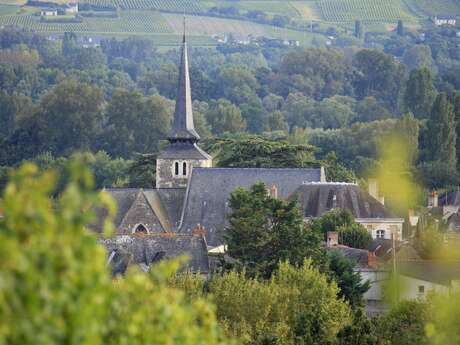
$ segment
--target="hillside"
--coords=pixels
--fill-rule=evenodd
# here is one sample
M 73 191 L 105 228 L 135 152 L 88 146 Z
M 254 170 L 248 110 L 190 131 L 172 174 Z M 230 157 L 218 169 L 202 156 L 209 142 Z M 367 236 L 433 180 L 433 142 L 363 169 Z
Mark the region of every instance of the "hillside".
M 80 0 L 81 14 L 76 20 L 61 17 L 49 18 L 41 18 L 38 6 L 27 6 L 24 0 L 0 0 L 0 25 L 18 25 L 41 32 L 58 33 L 69 31 L 102 35 L 139 35 L 152 37 L 162 44 L 176 41 L 181 29 L 180 21 L 184 13 L 189 16 L 189 34 L 195 37 L 196 43 L 207 45 L 216 43 L 210 38 L 216 35 L 233 34 L 262 36 L 285 39 L 295 39 L 306 45 L 311 44 L 313 38 L 321 39 L 320 35 L 306 33 L 312 24 L 325 27 L 332 26 L 350 29 L 357 18 L 374 30 L 384 30 L 401 19 L 409 26 L 416 26 L 433 15 L 460 14 L 460 2 L 455 0 L 323 0 L 297 1 L 269 0 L 242 0 L 238 1 L 218 0 Z M 55 0 L 58 4 L 66 1 Z

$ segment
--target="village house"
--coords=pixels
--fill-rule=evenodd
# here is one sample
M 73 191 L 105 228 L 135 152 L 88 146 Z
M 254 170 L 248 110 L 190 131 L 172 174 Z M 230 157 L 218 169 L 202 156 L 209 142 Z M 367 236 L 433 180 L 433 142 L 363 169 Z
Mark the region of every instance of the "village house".
M 446 16 L 442 15 L 444 16 L 435 16 L 432 18 L 433 22 L 436 26 L 445 26 L 443 25 L 455 26 L 456 24 L 456 17 L 452 16 Z

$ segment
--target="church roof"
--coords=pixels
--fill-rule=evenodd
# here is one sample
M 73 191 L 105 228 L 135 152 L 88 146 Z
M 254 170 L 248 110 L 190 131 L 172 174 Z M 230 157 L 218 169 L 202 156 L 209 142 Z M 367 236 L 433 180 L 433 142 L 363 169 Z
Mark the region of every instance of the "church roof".
M 100 239 L 100 243 L 106 247 L 109 257 L 109 262 L 112 268 L 114 275 L 124 273 L 128 266 L 135 264 L 147 267 L 163 259 L 170 259 L 182 256 L 188 256 L 187 264 L 181 269 L 185 270 L 188 269 L 195 272 L 207 273 L 209 269 L 209 264 L 207 256 L 207 248 L 204 236 L 179 234 L 175 234 L 158 234 L 139 236 L 132 235 L 122 236 L 118 236 L 106 239 Z
M 195 144 L 181 142 L 173 142 L 166 146 L 157 158 L 166 159 L 187 159 L 208 160 L 213 158 Z
M 316 181 L 321 181 L 322 175 L 321 168 L 298 168 L 290 169 L 268 168 L 194 168 L 190 177 L 183 214 L 182 224 L 180 229 L 181 233 L 190 233 L 199 224 L 205 227 L 207 244 L 211 246 L 217 246 L 223 243 L 223 234 L 225 226 L 225 215 L 229 212 L 228 199 L 231 193 L 238 187 L 248 188 L 259 181 L 263 182 L 269 187 L 276 185 L 279 198 L 288 198 L 301 184 Z
M 168 138 L 171 142 L 184 140 L 187 141 L 198 141 L 200 138 L 194 128 L 190 81 L 189 72 L 187 52 L 187 44 L 185 38 L 185 31 L 184 33 L 181 51 L 181 59 L 179 69 L 179 74 L 177 94 L 172 128 Z
M 358 185 L 354 184 L 340 183 L 313 183 L 300 185 L 294 195 L 299 201 L 302 207 L 303 213 L 305 217 L 319 217 L 328 211 L 334 208 L 340 208 L 349 210 L 355 218 L 392 218 L 391 213 L 378 201 L 366 192 L 360 189 Z

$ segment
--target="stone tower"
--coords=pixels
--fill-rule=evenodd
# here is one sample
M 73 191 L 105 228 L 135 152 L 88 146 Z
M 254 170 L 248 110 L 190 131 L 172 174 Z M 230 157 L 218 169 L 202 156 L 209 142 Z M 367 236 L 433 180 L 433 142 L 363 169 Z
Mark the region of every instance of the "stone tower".
M 190 82 L 188 66 L 187 47 L 184 30 L 183 40 L 181 50 L 181 57 L 179 69 L 179 73 L 178 88 L 175 109 L 173 123 L 168 139 L 169 143 L 157 159 L 156 172 L 156 188 L 186 188 L 190 173 L 193 167 L 212 167 L 212 157 L 198 147 L 197 143 L 200 139 L 199 134 L 194 130 Z

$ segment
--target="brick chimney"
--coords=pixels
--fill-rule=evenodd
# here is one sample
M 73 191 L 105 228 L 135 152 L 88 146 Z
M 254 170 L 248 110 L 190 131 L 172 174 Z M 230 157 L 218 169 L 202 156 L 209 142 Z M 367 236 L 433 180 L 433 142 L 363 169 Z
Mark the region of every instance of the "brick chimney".
M 429 208 L 438 207 L 438 195 L 437 191 L 432 191 L 429 196 L 428 201 L 428 206 Z
M 327 239 L 327 247 L 331 247 L 339 245 L 338 244 L 338 232 L 329 231 L 326 233 Z
M 368 251 L 368 266 L 371 267 L 375 267 L 377 264 L 377 260 L 376 256 L 374 252 Z

